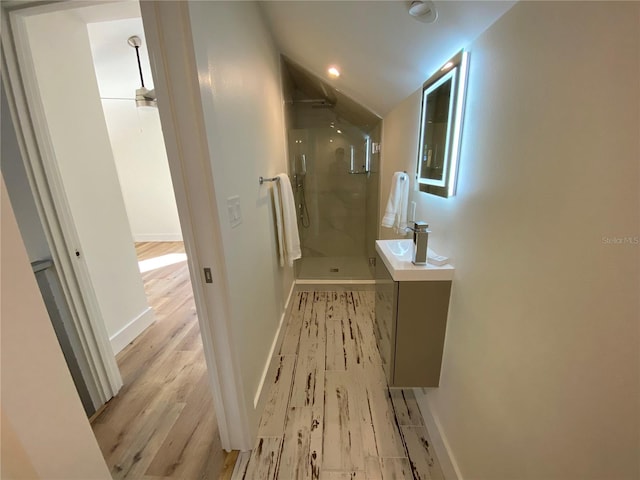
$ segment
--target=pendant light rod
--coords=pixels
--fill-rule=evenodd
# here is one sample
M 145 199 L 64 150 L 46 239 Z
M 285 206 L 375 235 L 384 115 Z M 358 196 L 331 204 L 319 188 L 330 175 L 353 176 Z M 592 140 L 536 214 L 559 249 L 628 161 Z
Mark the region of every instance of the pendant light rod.
M 141 45 L 141 39 L 137 36 L 133 36 L 129 37 L 127 41 L 129 45 L 135 48 L 136 54 L 139 73 L 142 88 L 145 88 L 143 74 L 141 66 L 141 62 L 139 53 L 139 49 Z
M 136 46 L 135 48 L 136 52 L 138 67 L 140 78 L 142 88 L 143 87 L 145 87 L 142 69 L 141 66 L 141 64 L 139 52 L 139 46 Z
M 141 87 L 135 90 L 135 102 L 137 107 L 157 107 L 157 102 L 155 92 L 155 90 L 148 90 L 145 86 L 141 63 L 139 50 L 142 44 L 140 37 L 134 35 L 128 38 L 127 42 L 131 47 L 135 48 L 139 75 L 140 77 Z

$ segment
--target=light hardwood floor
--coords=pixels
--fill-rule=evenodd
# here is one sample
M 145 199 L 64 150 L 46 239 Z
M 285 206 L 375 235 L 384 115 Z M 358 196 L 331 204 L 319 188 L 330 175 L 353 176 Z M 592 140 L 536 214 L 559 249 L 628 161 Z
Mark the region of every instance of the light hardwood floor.
M 92 427 L 114 479 L 172 479 L 191 480 L 218 479 L 225 462 L 225 454 L 221 447 L 204 357 L 187 264 L 183 261 L 178 263 L 159 268 L 142 274 L 146 293 L 156 316 L 156 322 L 116 356 L 124 383 L 122 390 L 92 420 Z M 181 242 L 137 243 L 136 249 L 140 261 L 168 254 L 185 252 Z
M 301 292 L 296 295 L 278 358 L 279 364 L 274 377 L 254 449 L 250 454 L 241 454 L 232 478 L 251 480 L 288 479 L 314 479 L 327 480 L 360 479 L 374 480 L 405 479 L 423 480 L 444 478 L 437 459 L 432 451 L 430 438 L 411 390 L 388 389 L 373 331 L 375 293 L 370 291 L 324 292 Z

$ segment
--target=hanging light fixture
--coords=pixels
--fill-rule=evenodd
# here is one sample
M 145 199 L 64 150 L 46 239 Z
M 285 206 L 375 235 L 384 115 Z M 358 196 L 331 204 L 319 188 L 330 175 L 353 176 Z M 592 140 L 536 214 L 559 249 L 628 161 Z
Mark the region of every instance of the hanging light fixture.
M 131 47 L 135 48 L 140 79 L 141 87 L 136 90 L 135 101 L 137 107 L 157 107 L 157 101 L 154 89 L 150 90 L 145 87 L 139 52 L 139 49 L 142 44 L 141 39 L 135 35 L 128 38 L 128 43 Z

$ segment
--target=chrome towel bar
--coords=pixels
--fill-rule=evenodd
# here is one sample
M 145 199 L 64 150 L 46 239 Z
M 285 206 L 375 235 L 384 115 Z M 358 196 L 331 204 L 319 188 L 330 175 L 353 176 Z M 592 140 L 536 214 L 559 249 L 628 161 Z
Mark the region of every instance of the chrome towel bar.
M 279 181 L 279 178 L 277 177 L 267 178 L 260 176 L 259 179 L 259 184 L 261 185 L 265 182 L 272 182 Z

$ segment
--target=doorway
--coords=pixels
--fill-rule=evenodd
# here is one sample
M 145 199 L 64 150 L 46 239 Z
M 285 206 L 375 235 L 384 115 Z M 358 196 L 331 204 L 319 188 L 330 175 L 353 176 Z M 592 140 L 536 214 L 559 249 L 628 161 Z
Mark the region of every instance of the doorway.
M 114 179 L 115 167 L 100 160 L 107 158 L 104 139 L 98 143 L 90 133 L 91 115 L 99 104 L 98 96 L 87 95 L 87 77 L 76 69 L 81 62 L 63 57 L 61 53 L 88 51 L 89 45 L 81 42 L 86 36 L 86 19 L 76 11 L 72 12 L 64 4 L 62 9 L 29 16 L 30 28 L 23 34 L 36 32 L 36 36 L 27 37 L 26 43 L 34 55 L 30 62 L 26 82 L 39 93 L 29 100 L 30 113 L 42 123 L 35 125 L 40 148 L 51 148 L 56 164 L 41 172 L 45 177 L 53 170 L 59 170 L 60 178 L 47 177 L 47 185 L 63 189 L 54 194 L 68 202 L 67 211 L 55 211 L 62 217 L 68 215 L 73 225 L 62 225 L 72 232 L 65 245 L 72 248 L 71 261 L 80 273 L 79 284 L 90 285 L 96 298 L 82 297 L 88 311 L 106 319 L 124 317 L 127 323 L 110 336 L 107 331 L 108 325 L 90 325 L 104 343 L 96 356 L 108 359 L 108 349 L 118 350 L 118 342 L 127 345 L 121 355 L 131 357 L 136 342 L 121 341 L 137 329 L 145 330 L 145 323 L 153 323 L 153 311 L 146 302 L 138 265 L 124 206 L 114 193 Z M 211 451 L 223 453 L 213 411 L 214 398 L 209 381 L 217 376 L 206 369 L 187 262 L 182 259 L 180 272 L 174 272 L 183 287 L 170 313 L 164 312 L 164 316 L 178 316 L 181 332 L 167 326 L 170 341 L 181 337 L 181 342 L 173 342 L 179 353 L 172 356 L 187 359 L 187 365 L 172 371 L 160 372 L 160 363 L 175 369 L 175 361 L 158 362 L 161 342 L 153 345 L 154 355 L 139 363 L 137 374 L 121 372 L 125 384 L 117 399 L 133 388 L 134 378 L 139 378 L 147 366 L 155 370 L 156 378 L 143 380 L 144 384 L 169 386 L 171 393 L 157 391 L 159 397 L 148 394 L 134 396 L 141 404 L 140 416 L 150 419 L 151 404 L 167 401 L 170 394 L 172 412 L 155 413 L 162 423 L 135 429 L 136 438 L 123 431 L 132 423 L 121 419 L 122 424 L 106 426 L 108 417 L 115 417 L 108 404 L 94 419 L 108 435 L 116 435 L 120 446 L 123 435 L 132 438 L 124 457 L 110 464 L 113 473 L 122 472 L 123 477 L 130 477 L 133 470 L 142 468 L 141 451 L 149 455 L 153 447 L 158 449 L 153 458 L 146 457 L 147 467 L 166 476 L 186 477 L 182 467 L 184 457 L 173 457 L 162 445 L 171 444 L 173 449 L 181 441 L 168 441 L 169 435 L 189 433 L 186 440 L 201 439 L 194 448 L 208 463 L 202 466 L 202 472 L 211 467 L 216 457 Z M 120 378 L 116 371 L 113 378 L 98 379 L 111 387 L 103 392 L 102 398 L 107 399 L 118 391 Z M 36 54 L 37 35 L 41 35 L 39 45 L 46 45 L 46 39 L 54 31 L 57 39 L 56 48 Z M 74 19 L 61 26 L 61 17 L 66 14 Z M 162 440 L 149 434 L 161 431 L 165 434 Z M 128 230 L 128 249 L 125 245 L 127 237 L 118 233 Z M 203 419 L 202 412 L 209 412 L 209 420 Z M 186 424 L 177 425 L 179 419 L 187 419 Z M 199 462 L 188 461 L 191 469 Z M 156 457 L 166 463 L 153 463 Z M 128 406 L 122 408 L 129 411 L 136 409 Z M 176 451 L 181 455 L 185 454 L 183 448 Z M 79 20 L 84 21 L 85 36 L 82 27 Z M 178 378 L 183 384 L 171 383 Z M 104 338 L 112 342 L 105 346 Z
M 146 476 L 181 479 L 216 478 L 225 457 L 221 446 L 196 312 L 183 242 L 143 242 L 135 245 L 147 298 L 155 313 L 156 321 L 116 356 L 123 380 L 123 389 L 90 421 L 96 437 L 114 479 L 139 478 Z
M 92 418 L 91 424 L 113 478 L 136 478 L 147 475 L 169 478 L 214 478 L 224 459 L 209 383 L 193 293 L 157 105 L 138 106 L 134 99 L 136 90 L 142 86 L 153 92 L 153 84 L 142 20 L 138 17 L 92 22 L 87 25 L 94 67 L 104 116 L 146 299 L 154 314 L 155 321 L 120 350 L 114 346 L 114 351 L 123 382 L 123 389 Z

